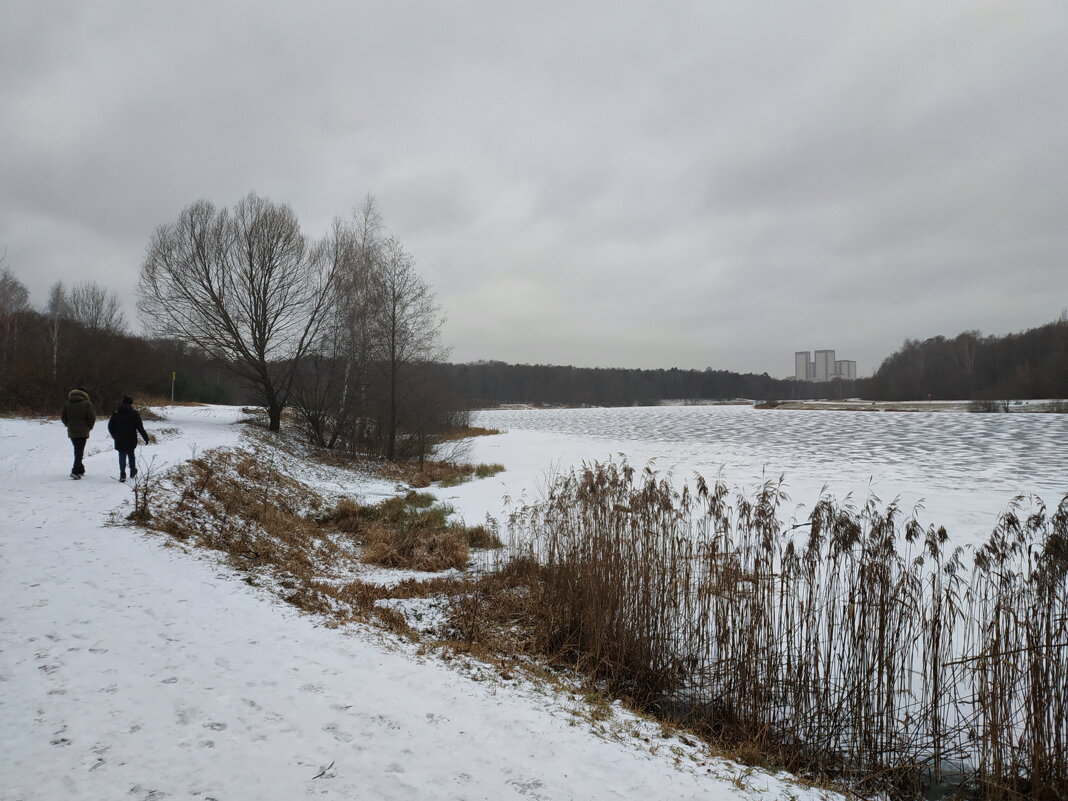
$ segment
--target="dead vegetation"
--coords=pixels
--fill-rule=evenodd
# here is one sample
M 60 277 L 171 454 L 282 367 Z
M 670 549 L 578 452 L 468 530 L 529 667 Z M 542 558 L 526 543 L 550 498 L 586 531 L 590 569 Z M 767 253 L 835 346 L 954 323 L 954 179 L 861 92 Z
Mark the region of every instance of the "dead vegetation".
M 479 436 L 488 436 L 497 435 L 501 433 L 499 429 L 474 426 L 458 426 L 435 434 L 435 440 L 438 442 L 446 442 L 466 439 Z
M 405 580 L 387 587 L 359 580 L 360 566 L 366 563 L 425 572 L 466 569 L 472 548 L 500 548 L 500 540 L 484 526 L 469 527 L 448 519 L 453 510 L 424 493 L 412 493 L 367 506 L 345 497 L 330 509 L 313 489 L 282 472 L 265 447 L 252 450 L 213 450 L 197 456 L 170 473 L 164 482 L 145 474 L 135 487 L 135 510 L 127 519 L 183 541 L 225 553 L 232 565 L 250 571 L 249 583 L 274 582 L 287 601 L 306 610 L 330 616 L 337 621 L 375 620 L 398 632 L 407 628 L 392 610 L 375 606 L 381 600 L 432 596 L 455 590 L 456 582 Z
M 403 483 L 415 488 L 424 488 L 436 483 L 444 487 L 455 486 L 475 478 L 487 478 L 505 470 L 502 464 L 473 464 L 445 461 L 425 460 L 421 464 L 416 460 L 385 463 L 380 471 L 384 477 Z
M 344 498 L 322 521 L 360 538 L 364 548 L 362 559 L 365 563 L 391 567 L 433 572 L 449 569 L 463 569 L 468 563 L 470 548 L 496 548 L 501 546 L 500 540 L 483 526 L 470 527 L 447 520 L 453 509 L 437 502 L 434 497 L 425 493 L 410 492 L 405 496 L 392 497 L 373 506 L 362 506 Z

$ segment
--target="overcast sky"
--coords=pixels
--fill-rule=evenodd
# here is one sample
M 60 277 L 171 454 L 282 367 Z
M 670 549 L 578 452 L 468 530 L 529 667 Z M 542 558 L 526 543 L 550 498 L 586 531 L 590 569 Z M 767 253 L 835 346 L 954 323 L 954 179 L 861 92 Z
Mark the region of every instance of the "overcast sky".
M 136 329 L 135 292 L 143 251 L 152 231 L 199 197 L 229 207 L 251 190 L 292 206 L 308 235 L 322 236 L 334 216 L 348 216 L 367 193 L 375 195 L 389 229 L 412 253 L 448 317 L 444 332 L 454 362 L 482 359 L 595 366 L 718 368 L 789 375 L 795 350 L 833 348 L 866 375 L 905 340 L 976 329 L 999 335 L 1053 321 L 1068 304 L 1068 3 L 974 0 L 902 2 L 499 2 L 58 2 L 5 0 L 0 8 L 0 251 L 40 307 L 52 282 L 92 279 L 118 292 Z

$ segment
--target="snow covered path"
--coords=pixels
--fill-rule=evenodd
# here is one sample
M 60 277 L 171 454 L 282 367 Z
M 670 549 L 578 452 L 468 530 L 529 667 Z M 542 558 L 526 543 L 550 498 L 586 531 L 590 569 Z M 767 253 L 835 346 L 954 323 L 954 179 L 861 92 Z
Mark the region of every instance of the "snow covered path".
M 726 780 L 674 768 L 666 749 L 654 757 L 636 746 L 605 741 L 563 713 L 502 682 L 477 682 L 433 660 L 421 661 L 361 633 L 330 630 L 249 585 L 207 555 L 167 546 L 165 538 L 107 524 L 107 515 L 131 495 L 128 487 L 115 482 L 115 454 L 99 424 L 87 450 L 87 477 L 80 482 L 67 479 L 70 449 L 61 424 L 0 419 L 0 800 L 44 799 L 420 799 L 721 799 L 743 794 Z M 168 409 L 169 420 L 147 428 L 180 427 L 181 433 L 138 452 L 161 466 L 188 458 L 193 444 L 201 450 L 237 441 L 236 409 Z

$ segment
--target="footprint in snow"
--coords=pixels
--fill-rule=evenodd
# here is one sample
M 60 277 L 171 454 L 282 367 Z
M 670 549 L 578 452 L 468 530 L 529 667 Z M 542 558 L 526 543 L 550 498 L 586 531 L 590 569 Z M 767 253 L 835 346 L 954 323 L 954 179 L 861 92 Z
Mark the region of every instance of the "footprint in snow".
M 334 738 L 340 742 L 349 743 L 353 740 L 353 736 L 347 732 L 340 729 L 337 724 L 328 724 L 323 730 L 331 734 Z

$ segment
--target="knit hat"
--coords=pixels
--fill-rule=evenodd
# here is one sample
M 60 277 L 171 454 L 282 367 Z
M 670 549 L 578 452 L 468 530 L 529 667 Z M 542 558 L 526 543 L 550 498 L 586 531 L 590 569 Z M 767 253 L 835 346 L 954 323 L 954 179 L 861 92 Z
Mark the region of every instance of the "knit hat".
M 127 405 L 132 405 L 133 401 L 132 397 L 128 396 L 129 395 L 124 395 L 121 399 L 121 403 Z

